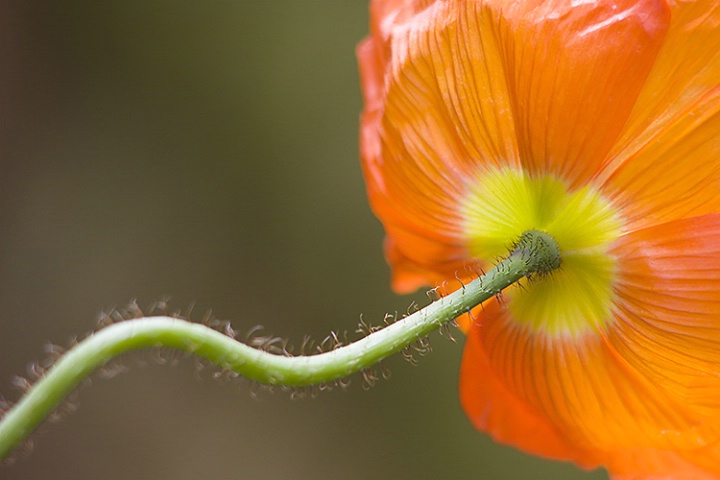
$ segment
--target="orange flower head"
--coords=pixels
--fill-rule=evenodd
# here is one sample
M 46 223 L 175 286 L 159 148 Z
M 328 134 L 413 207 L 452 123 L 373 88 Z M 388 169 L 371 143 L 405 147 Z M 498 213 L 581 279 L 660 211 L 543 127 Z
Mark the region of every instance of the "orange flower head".
M 571 461 L 588 468 L 603 465 L 615 479 L 720 479 L 720 2 L 712 0 L 372 0 L 370 36 L 358 48 L 365 102 L 361 131 L 363 167 L 371 206 L 386 228 L 386 256 L 393 270 L 393 288 L 400 293 L 473 276 L 468 264 L 486 268 L 526 230 L 539 229 L 554 236 L 562 252 L 562 267 L 551 275 L 506 292 L 502 301 L 490 300 L 462 321 L 467 334 L 460 384 L 461 403 L 473 424 L 499 441 L 539 455 Z

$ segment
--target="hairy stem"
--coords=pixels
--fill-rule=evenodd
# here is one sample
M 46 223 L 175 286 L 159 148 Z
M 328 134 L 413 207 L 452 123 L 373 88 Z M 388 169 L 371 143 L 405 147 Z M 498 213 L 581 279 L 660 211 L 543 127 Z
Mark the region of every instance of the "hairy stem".
M 57 362 L 0 421 L 0 459 L 4 458 L 44 420 L 81 381 L 112 358 L 136 349 L 157 347 L 172 348 L 192 353 L 245 377 L 265 384 L 289 386 L 308 386 L 337 380 L 367 368 L 424 337 L 442 325 L 497 294 L 508 286 L 529 275 L 549 273 L 560 266 L 560 255 L 556 242 L 544 232 L 530 231 L 524 234 L 510 255 L 489 272 L 460 289 L 391 325 L 349 345 L 323 353 L 309 356 L 289 356 L 273 354 L 250 347 L 203 325 L 166 317 L 150 317 L 118 323 L 101 330 L 78 344 Z

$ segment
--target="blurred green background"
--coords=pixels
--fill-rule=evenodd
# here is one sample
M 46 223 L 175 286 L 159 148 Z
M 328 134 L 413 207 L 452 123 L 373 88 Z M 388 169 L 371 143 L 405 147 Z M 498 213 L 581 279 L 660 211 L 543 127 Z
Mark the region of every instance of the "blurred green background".
M 386 311 L 404 310 L 413 298 L 424 304 L 425 294 L 402 298 L 391 294 L 381 247 L 383 230 L 368 208 L 358 160 L 357 131 L 361 101 L 353 48 L 367 32 L 367 0 L 129 1 L 0 2 L 0 393 L 12 400 L 19 395 L 10 380 L 43 355 L 45 341 L 66 344 L 72 336 L 92 329 L 98 313 L 136 298 L 143 307 L 169 294 L 173 308 L 184 310 L 194 303 L 196 319 L 209 308 L 242 331 L 261 323 L 268 331 L 300 342 L 305 333 L 321 339 L 332 329 L 353 331 L 360 314 L 377 324 Z M 434 353 L 413 367 L 398 357 L 387 362 L 394 376 L 366 392 L 357 377 L 349 389 L 322 394 L 317 399 L 294 401 L 285 393 L 262 393 L 255 400 L 247 383 L 213 380 L 211 372 L 198 372 L 192 359 L 173 367 L 158 364 L 149 353 L 123 359 L 130 372 L 108 381 L 97 376 L 79 395 L 80 410 L 34 435 L 35 451 L 12 467 L 0 468 L 0 479 L 20 479 L 344 479 L 602 479 L 606 475 L 537 459 L 495 444 L 468 424 L 458 404 L 456 390 L 462 346 L 433 336 Z

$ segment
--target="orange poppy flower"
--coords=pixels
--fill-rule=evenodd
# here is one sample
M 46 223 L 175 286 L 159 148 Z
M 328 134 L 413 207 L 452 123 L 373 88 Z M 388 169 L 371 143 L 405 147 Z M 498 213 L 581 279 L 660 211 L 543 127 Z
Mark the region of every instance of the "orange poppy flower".
M 542 229 L 555 237 L 562 252 L 562 268 L 543 279 L 506 292 L 502 301 L 488 301 L 464 324 L 467 336 L 460 382 L 461 403 L 474 425 L 501 442 L 550 458 L 569 460 L 587 468 L 603 465 L 617 479 L 682 478 L 720 478 L 720 2 L 713 0 L 373 0 L 371 8 L 371 36 L 358 47 L 365 101 L 361 132 L 363 167 L 372 208 L 387 229 L 386 254 L 393 271 L 393 287 L 400 293 L 470 275 L 467 265 L 475 260 L 484 269 L 527 229 Z

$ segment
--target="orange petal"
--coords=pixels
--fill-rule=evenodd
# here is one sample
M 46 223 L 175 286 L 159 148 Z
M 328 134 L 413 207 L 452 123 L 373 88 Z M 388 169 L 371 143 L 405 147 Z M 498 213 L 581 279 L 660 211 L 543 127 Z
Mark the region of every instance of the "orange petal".
M 388 258 L 402 258 L 418 264 L 447 264 L 461 259 L 456 255 L 448 259 L 443 252 L 455 252 L 466 249 L 459 204 L 474 176 L 489 166 L 518 165 L 514 132 L 505 80 L 490 16 L 481 11 L 480 2 L 374 2 L 373 37 L 359 48 L 359 52 L 367 110 L 363 113 L 361 147 L 364 171 L 371 205 L 393 239 L 392 245 L 401 255 L 388 254 Z M 439 249 L 416 248 L 422 238 L 440 243 Z
M 574 444 L 531 406 L 528 405 L 509 390 L 501 377 L 493 367 L 484 343 L 483 334 L 484 324 L 489 321 L 502 321 L 507 318 L 507 313 L 494 299 L 484 304 L 482 309 L 474 311 L 475 321 L 471 324 L 464 349 L 460 375 L 460 400 L 464 410 L 475 427 L 490 434 L 496 441 L 514 446 L 522 450 L 554 459 L 571 460 L 588 468 L 596 467 L 600 461 L 589 451 L 585 451 Z
M 468 350 L 463 359 L 461 390 L 463 406 L 477 427 L 486 430 L 498 440 L 537 454 L 573 461 L 584 466 L 604 464 L 613 472 L 644 478 L 657 478 L 657 464 L 668 469 L 671 462 L 684 470 L 708 471 L 708 466 L 692 467 L 700 462 L 694 458 L 705 441 L 718 437 L 715 425 L 704 426 L 702 412 L 678 402 L 675 392 L 667 382 L 656 385 L 622 355 L 627 352 L 614 350 L 612 342 L 599 335 L 582 341 L 534 336 L 518 328 L 507 314 L 494 317 L 485 316 L 481 327 L 473 327 L 468 342 Z M 720 474 L 715 467 L 710 472 Z
M 652 67 L 669 23 L 669 13 L 665 2 L 660 0 L 639 0 L 569 2 L 562 0 L 527 0 L 521 1 L 487 0 L 502 27 L 499 35 L 516 124 L 521 157 L 527 171 L 541 174 L 554 173 L 576 187 L 582 185 L 595 174 L 616 140 Z
M 671 2 L 671 26 L 651 72 L 621 137 L 610 155 L 607 167 L 599 178 L 618 199 L 618 203 L 625 211 L 633 229 L 654 225 L 670 219 L 701 215 L 720 209 L 720 198 L 717 194 L 717 186 L 720 181 L 720 145 L 717 141 L 717 133 L 720 126 L 720 12 L 719 2 L 690 0 Z
M 460 282 L 467 283 L 478 276 L 479 268 L 467 263 L 467 253 L 464 249 L 427 240 L 423 237 L 407 238 L 412 235 L 390 227 L 385 242 L 385 253 L 387 261 L 393 267 L 392 276 L 392 288 L 398 293 L 411 293 L 424 286 L 431 285 L 441 287 L 440 294 L 445 295 L 462 286 Z M 405 245 L 411 247 L 413 252 L 421 258 L 443 258 L 448 260 L 442 262 L 428 263 L 409 260 L 395 242 L 396 237 Z M 454 279 L 450 283 L 447 279 Z
M 632 369 L 653 383 L 682 408 L 686 417 L 696 419 L 690 426 L 699 436 L 694 449 L 685 448 L 681 455 L 691 462 L 699 464 L 719 475 L 718 447 L 709 448 L 720 440 L 720 306 L 720 213 L 681 220 L 636 232 L 623 238 L 616 248 L 620 270 L 617 281 L 619 323 L 608 338 Z M 666 432 L 671 435 L 681 435 L 685 432 Z
M 718 476 L 714 473 L 710 473 L 715 469 L 706 470 L 687 460 L 677 453 L 673 451 L 653 449 L 641 449 L 637 448 L 610 453 L 606 465 L 612 480 L 717 480 Z
M 362 119 L 361 150 L 370 203 L 383 224 L 405 232 L 405 237 L 434 239 L 456 251 L 466 245 L 458 205 L 475 178 L 488 170 L 525 167 L 532 172 L 555 173 L 576 186 L 593 175 L 621 129 L 652 64 L 667 23 L 667 9 L 661 0 L 592 1 L 573 4 L 550 0 L 518 2 L 451 0 L 373 2 L 372 37 L 358 48 L 366 106 Z M 393 244 L 410 263 L 447 263 L 458 259 L 421 256 L 411 244 L 394 237 Z
M 646 440 L 638 441 L 636 421 L 627 412 L 638 414 L 637 423 L 646 420 L 643 409 L 651 410 L 657 405 L 646 385 L 633 391 L 633 384 L 621 378 L 628 373 L 615 367 L 605 376 L 598 375 L 598 366 L 585 355 L 575 355 L 565 348 L 546 355 L 537 365 L 539 342 L 518 335 L 511 349 L 506 341 L 500 352 L 491 352 L 481 332 L 487 325 L 476 325 L 467 339 L 461 371 L 460 395 L 463 408 L 476 428 L 488 432 L 496 441 L 512 445 L 527 452 L 555 459 L 571 461 L 587 469 L 603 464 L 616 480 L 642 480 L 675 479 L 702 480 L 715 478 L 716 469 L 703 469 L 692 456 L 697 451 L 650 447 Z M 515 363 L 512 373 L 495 365 L 503 354 L 506 361 Z M 482 322 L 489 321 L 488 315 L 499 315 L 486 306 L 485 314 L 479 316 Z M 524 394 L 515 390 L 519 383 L 524 383 Z M 588 389 L 586 376 L 596 384 Z M 606 437 L 610 432 L 615 439 L 608 442 Z M 532 391 L 535 398 L 530 400 L 526 394 Z M 565 370 L 571 372 L 562 379 Z M 624 437 L 625 430 L 630 437 Z
M 663 223 L 672 220 L 698 216 L 720 210 L 720 196 L 717 189 L 720 184 L 720 143 L 717 138 L 720 130 L 720 85 L 703 99 L 701 104 L 695 105 L 651 143 L 617 169 L 609 179 L 604 189 L 607 197 L 613 199 L 613 204 L 624 213 L 627 232 Z
M 717 461 L 720 444 L 720 331 L 720 227 L 720 213 L 676 222 L 632 233 L 618 241 L 612 252 L 618 259 L 616 317 L 606 332 L 599 332 L 581 339 L 542 336 L 519 328 L 508 312 L 492 301 L 485 305 L 470 329 L 461 372 L 461 402 L 476 427 L 489 432 L 497 440 L 540 455 L 571 460 L 587 467 L 602 464 L 619 479 L 689 478 L 700 479 L 720 477 L 720 465 Z
M 699 404 L 697 408 L 711 407 L 710 413 L 720 424 L 720 292 L 720 213 L 675 221 L 629 234 L 620 239 L 612 253 L 617 256 L 619 269 L 616 280 L 617 310 L 621 320 L 614 332 L 618 337 L 610 340 L 632 355 L 629 359 L 638 360 L 636 367 L 652 378 L 654 383 L 661 384 L 666 381 L 677 381 L 675 388 L 687 405 Z M 709 386 L 719 390 L 705 391 Z

